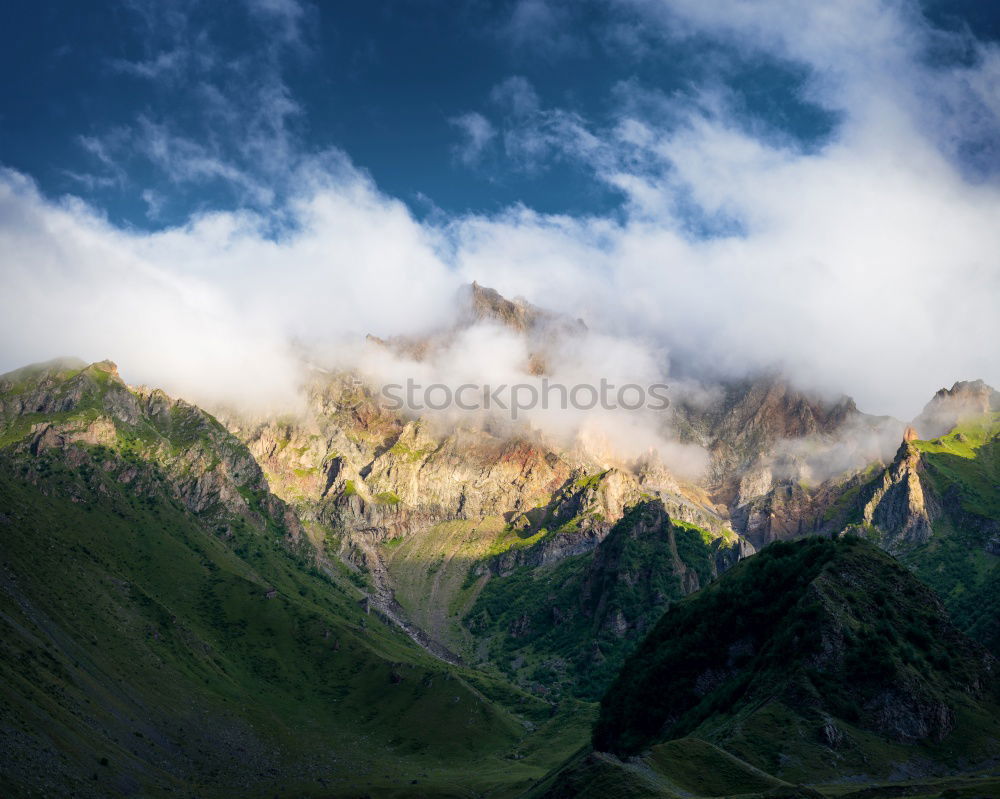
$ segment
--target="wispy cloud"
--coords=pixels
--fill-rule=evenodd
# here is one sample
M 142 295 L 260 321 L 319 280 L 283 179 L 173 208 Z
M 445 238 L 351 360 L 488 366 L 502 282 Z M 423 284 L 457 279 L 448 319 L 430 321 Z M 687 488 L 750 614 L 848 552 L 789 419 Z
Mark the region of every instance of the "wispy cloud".
M 303 27 L 311 13 L 308 7 L 300 0 L 246 0 L 249 10 L 273 30 L 275 25 L 278 36 L 284 45 L 291 45 L 298 48 L 307 48 L 306 39 Z
M 593 155 L 598 143 L 579 114 L 563 109 L 544 107 L 533 85 L 524 76 L 511 76 L 494 86 L 489 94 L 490 110 L 496 117 L 495 123 L 478 111 L 468 112 L 449 121 L 463 133 L 463 139 L 455 149 L 461 161 L 469 166 L 479 166 L 485 151 L 499 140 L 501 150 L 506 160 L 498 171 L 513 169 L 529 173 L 542 171 L 571 154 L 575 157 L 585 158 Z
M 523 55 L 527 54 L 542 60 L 571 56 L 585 55 L 588 50 L 588 43 L 576 26 L 572 25 L 574 4 L 558 0 L 515 0 L 508 16 L 499 29 L 500 35 Z
M 453 148 L 456 156 L 464 165 L 472 167 L 480 163 L 486 150 L 492 143 L 496 137 L 496 131 L 493 126 L 482 114 L 475 112 L 469 112 L 448 120 L 452 124 L 464 135 L 464 140 Z
M 127 186 L 128 176 L 136 166 L 154 169 L 154 174 L 180 188 L 211 184 L 237 204 L 255 208 L 271 207 L 287 188 L 286 181 L 304 154 L 293 124 L 302 113 L 283 77 L 287 58 L 309 58 L 308 38 L 304 26 L 313 12 L 300 0 L 247 0 L 229 9 L 230 14 L 245 14 L 255 52 L 234 48 L 214 27 L 219 21 L 199 11 L 197 3 L 166 4 L 132 0 L 125 5 L 137 21 L 143 57 L 131 59 L 118 58 L 108 63 L 111 69 L 155 84 L 164 101 L 147 107 L 133 122 L 104 130 L 96 130 L 78 140 L 100 168 L 92 174 L 76 171 L 67 175 L 88 190 L 113 187 L 133 189 L 152 211 L 145 189 Z M 156 218 L 165 204 L 160 199 L 149 219 Z

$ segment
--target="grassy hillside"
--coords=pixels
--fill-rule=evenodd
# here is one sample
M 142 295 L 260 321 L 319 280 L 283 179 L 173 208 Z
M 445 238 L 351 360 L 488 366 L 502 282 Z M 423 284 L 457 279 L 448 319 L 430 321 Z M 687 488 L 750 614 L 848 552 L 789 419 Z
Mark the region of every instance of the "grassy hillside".
M 996 655 L 1000 655 L 1000 414 L 995 413 L 962 424 L 941 438 L 914 442 L 922 454 L 924 474 L 942 505 L 941 517 L 935 522 L 933 538 L 926 545 L 905 554 L 903 558 L 923 581 L 938 591 L 959 627 L 986 646 Z
M 268 494 L 245 450 L 208 416 L 181 404 L 142 404 L 107 368 L 92 373 L 59 367 L 7 382 L 0 459 L 0 795 L 166 795 L 467 796 L 469 792 L 514 795 L 581 745 L 590 716 L 586 707 L 567 703 L 557 710 L 488 675 L 446 665 L 420 650 L 401 632 L 362 610 L 361 592 L 348 581 L 319 571 L 281 504 Z
M 668 605 L 713 579 L 715 553 L 719 537 L 689 524 L 672 520 L 658 501 L 646 501 L 632 508 L 595 550 L 543 567 L 521 566 L 508 575 L 494 576 L 485 584 L 466 618 L 466 626 L 487 643 L 487 656 L 509 676 L 537 692 L 557 696 L 567 692 L 585 698 L 600 698 L 628 655 Z
M 816 781 L 852 775 L 869 780 L 890 775 L 898 762 L 921 761 L 925 773 L 947 773 L 994 759 L 1000 739 L 995 679 L 996 661 L 953 628 L 935 595 L 888 555 L 860 540 L 807 539 L 792 543 L 777 543 L 738 565 L 706 589 L 672 606 L 629 660 L 603 700 L 594 735 L 595 749 L 628 754 L 640 752 L 653 744 L 692 735 L 716 744 L 754 767 L 784 779 Z
M 469 580 L 470 568 L 490 555 L 492 550 L 503 542 L 507 529 L 501 518 L 489 518 L 482 520 L 455 520 L 438 523 L 416 535 L 391 540 L 382 547 L 383 558 L 392 577 L 395 596 L 412 620 L 433 638 L 469 659 L 475 660 L 477 642 L 460 622 L 477 598 L 484 580 Z

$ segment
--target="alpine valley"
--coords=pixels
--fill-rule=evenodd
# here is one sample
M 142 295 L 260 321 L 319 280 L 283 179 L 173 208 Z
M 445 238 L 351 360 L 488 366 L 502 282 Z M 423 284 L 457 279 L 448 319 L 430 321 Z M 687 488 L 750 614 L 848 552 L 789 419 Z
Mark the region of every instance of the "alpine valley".
M 700 470 L 676 470 L 652 451 L 635 458 L 581 437 L 569 439 L 483 414 L 458 417 L 391 409 L 366 373 L 305 359 L 300 409 L 280 415 L 192 404 L 153 388 L 125 384 L 113 363 L 59 359 L 0 375 L 0 794 L 5 796 L 518 797 L 982 797 L 1000 793 L 1000 393 L 980 381 L 959 382 L 930 398 L 922 414 L 909 422 L 861 413 L 850 398 L 813 395 L 773 371 L 735 380 L 680 374 L 655 433 L 681 450 L 704 454 Z M 502 330 L 526 342 L 525 375 L 548 375 L 566 342 L 587 345 L 588 326 L 472 283 L 460 294 L 455 322 L 418 338 L 367 338 L 368 356 L 424 363 L 469 330 Z

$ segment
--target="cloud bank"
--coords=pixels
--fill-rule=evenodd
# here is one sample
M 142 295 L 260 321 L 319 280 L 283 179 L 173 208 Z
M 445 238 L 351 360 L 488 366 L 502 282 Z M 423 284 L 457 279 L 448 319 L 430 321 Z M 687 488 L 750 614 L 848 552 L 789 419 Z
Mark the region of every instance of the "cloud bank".
M 863 410 L 911 418 L 939 386 L 975 376 L 1000 385 L 1000 193 L 993 148 L 1000 132 L 1000 54 L 995 46 L 931 28 L 912 4 L 837 5 L 766 2 L 732 5 L 621 0 L 609 8 L 653 38 L 707 36 L 746 51 L 806 67 L 802 98 L 837 115 L 831 135 L 808 147 L 744 112 L 737 96 L 718 83 L 667 96 L 633 81 L 616 87 L 616 114 L 596 123 L 570 108 L 546 107 L 522 77 L 503 81 L 481 107 L 450 115 L 465 138 L 458 159 L 475 162 L 485 147 L 501 147 L 509 168 L 543 169 L 553 161 L 572 164 L 620 193 L 622 206 L 609 216 L 576 217 L 539 213 L 521 205 L 493 214 L 415 218 L 404 203 L 385 195 L 343 152 L 304 153 L 286 123 L 300 111 L 275 71 L 255 76 L 253 124 L 243 162 L 229 165 L 211 146 L 188 141 L 160 119 L 141 118 L 122 140 L 174 182 L 232 181 L 248 210 L 199 213 L 184 224 L 152 232 L 117 227 L 81 200 L 44 198 L 27 176 L 8 170 L 0 174 L 0 370 L 63 354 L 116 359 L 129 381 L 151 383 L 200 402 L 291 403 L 298 381 L 302 346 L 330 354 L 353 337 L 421 332 L 449 319 L 458 285 L 474 280 L 587 321 L 604 339 L 646 354 L 634 360 L 637 380 L 670 373 L 671 362 L 706 375 L 739 375 L 777 366 L 803 387 L 855 396 Z M 279 15 L 288 42 L 300 38 L 297 3 L 256 3 L 259 15 Z M 506 368 L 492 347 L 459 356 L 485 373 Z M 576 362 L 582 373 L 599 374 L 612 361 L 601 348 Z M 154 53 L 133 69 L 153 74 L 174 69 L 175 63 Z M 120 179 L 113 149 L 92 139 L 112 179 Z M 255 151 L 271 153 L 260 171 L 247 172 Z M 218 100 L 215 113 L 239 116 L 241 108 Z

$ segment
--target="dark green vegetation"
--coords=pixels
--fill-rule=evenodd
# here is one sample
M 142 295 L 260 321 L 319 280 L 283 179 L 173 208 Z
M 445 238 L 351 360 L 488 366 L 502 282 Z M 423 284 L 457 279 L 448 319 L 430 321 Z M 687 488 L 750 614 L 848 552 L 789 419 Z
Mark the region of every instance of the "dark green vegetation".
M 802 788 L 793 789 L 791 785 L 766 774 L 708 742 L 693 738 L 685 738 L 653 746 L 645 759 L 624 761 L 611 754 L 586 750 L 577 753 L 561 769 L 533 788 L 527 796 L 548 799 L 647 799 L 654 797 L 676 799 L 680 797 L 785 796 L 801 799 L 821 795 Z
M 890 775 L 896 763 L 919 760 L 925 773 L 942 773 L 988 764 L 996 758 L 1000 738 L 995 673 L 997 661 L 951 626 L 936 596 L 892 558 L 861 539 L 815 539 L 777 543 L 741 563 L 704 590 L 673 605 L 630 659 L 604 698 L 592 741 L 596 749 L 632 755 L 658 742 L 693 736 L 714 743 L 744 762 L 780 778 L 815 782 L 855 775 L 871 780 Z
M 767 799 L 927 797 L 987 797 L 1000 793 L 997 661 L 952 626 L 936 596 L 890 556 L 863 540 L 810 538 L 791 543 L 778 542 L 734 567 L 711 585 L 673 605 L 629 659 L 603 700 L 591 747 L 578 752 L 525 795 L 534 799 L 728 797 Z
M 659 501 L 647 501 L 633 507 L 594 550 L 542 567 L 519 566 L 512 574 L 490 578 L 466 619 L 466 626 L 478 636 L 489 638 L 489 658 L 510 676 L 537 691 L 558 694 L 568 692 L 584 698 L 599 700 L 629 653 L 671 602 L 710 582 L 715 573 L 715 550 L 722 540 L 686 523 L 672 521 Z
M 941 505 L 941 514 L 934 527 L 934 535 L 928 543 L 905 554 L 903 558 L 923 581 L 938 591 L 959 627 L 1000 657 L 1000 503 L 1000 414 L 993 413 L 961 424 L 946 435 L 931 441 L 914 442 L 921 452 L 922 476 Z
M 965 631 L 997 646 L 997 417 L 966 424 L 938 440 L 914 443 L 908 481 L 920 479 L 935 526 L 929 541 L 901 552 L 902 565 L 864 541 L 815 539 L 775 545 L 715 578 L 740 552 L 732 532 L 706 530 L 674 520 L 661 502 L 635 490 L 611 510 L 597 501 L 624 485 L 615 469 L 582 478 L 520 525 L 501 516 L 447 520 L 379 544 L 399 607 L 410 622 L 482 668 L 447 665 L 378 615 L 380 571 L 336 560 L 339 529 L 298 514 L 275 495 L 249 449 L 208 413 L 158 392 L 124 386 L 112 365 L 59 362 L 0 377 L 0 795 L 38 795 L 371 796 L 819 796 L 953 795 L 978 797 L 996 791 L 996 780 L 974 770 L 998 763 L 996 663 L 949 624 L 938 599 L 912 572 L 937 588 Z M 881 474 L 864 474 L 836 512 L 862 515 Z M 385 490 L 371 499 L 385 519 L 407 510 L 400 494 Z M 606 694 L 592 749 L 584 747 L 595 707 L 583 701 Z M 364 482 L 346 482 L 343 494 L 364 493 Z M 915 508 L 900 501 L 898 518 L 911 519 Z M 637 501 L 610 530 L 606 519 Z
M 270 495 L 247 451 L 210 417 L 182 403 L 130 392 L 109 367 L 78 369 L 59 367 L 7 379 L 1 407 L 6 424 L 0 456 L 0 742 L 0 795 L 70 795 L 179 795 L 464 796 L 470 791 L 515 795 L 581 744 L 586 734 L 587 713 L 566 702 L 559 710 L 481 673 L 448 666 L 420 650 L 401 631 L 362 611 L 359 592 L 336 572 L 319 568 L 280 501 Z

